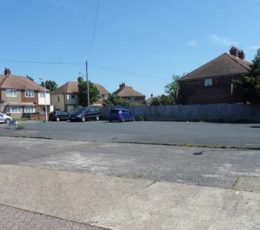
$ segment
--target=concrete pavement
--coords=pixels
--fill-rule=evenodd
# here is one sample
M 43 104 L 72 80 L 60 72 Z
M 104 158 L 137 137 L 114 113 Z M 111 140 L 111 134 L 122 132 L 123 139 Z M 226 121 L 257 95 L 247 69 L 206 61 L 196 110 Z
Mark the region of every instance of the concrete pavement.
M 31 228 L 36 230 L 43 229 L 135 229 L 244 229 L 260 230 L 260 225 L 260 162 L 260 151 L 256 150 L 218 149 L 190 147 L 181 147 L 160 145 L 124 144 L 120 143 L 54 140 L 21 138 L 0 137 L 0 211 L 0 230 L 19 229 L 26 230 Z
M 249 192 L 218 188 L 180 184 L 139 179 L 122 178 L 107 176 L 101 176 L 84 173 L 68 172 L 24 166 L 8 165 L 0 165 L 0 203 L 7 205 L 53 216 L 106 228 L 115 229 L 216 229 L 239 229 L 243 230 L 248 229 L 260 229 L 260 193 L 256 192 Z

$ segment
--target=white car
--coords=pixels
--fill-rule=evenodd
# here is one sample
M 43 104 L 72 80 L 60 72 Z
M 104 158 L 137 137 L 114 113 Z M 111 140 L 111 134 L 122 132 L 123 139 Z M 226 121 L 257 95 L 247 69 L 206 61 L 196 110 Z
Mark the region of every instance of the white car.
M 4 113 L 0 113 L 0 123 L 10 123 L 8 122 L 12 121 L 12 117 L 9 116 Z

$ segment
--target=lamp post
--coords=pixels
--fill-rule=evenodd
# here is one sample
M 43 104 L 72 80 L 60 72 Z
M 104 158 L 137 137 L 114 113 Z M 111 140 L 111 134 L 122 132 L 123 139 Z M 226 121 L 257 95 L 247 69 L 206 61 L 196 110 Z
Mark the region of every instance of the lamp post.
M 47 108 L 47 104 L 46 93 L 47 95 L 46 90 L 46 83 L 44 79 L 40 78 L 39 78 L 42 82 L 43 80 L 44 88 L 45 98 L 44 96 L 45 100 L 45 121 L 47 124 L 48 120 Z

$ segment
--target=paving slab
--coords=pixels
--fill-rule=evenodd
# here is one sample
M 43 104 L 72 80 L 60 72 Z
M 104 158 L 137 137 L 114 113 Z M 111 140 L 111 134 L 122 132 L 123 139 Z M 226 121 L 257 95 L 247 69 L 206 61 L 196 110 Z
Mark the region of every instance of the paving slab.
M 164 182 L 155 182 L 150 180 L 123 178 L 108 176 L 94 175 L 86 173 L 68 172 L 24 166 L 6 165 L 0 165 L 0 203 L 32 211 L 83 223 L 87 223 L 96 226 L 111 229 L 152 229 L 209 229 L 213 230 L 217 229 L 256 230 L 260 230 L 260 193 L 252 192 L 239 191 L 228 189 L 180 184 Z
M 150 185 L 153 182 L 146 180 L 141 180 L 127 179 L 115 177 L 98 176 L 87 174 L 50 170 L 20 166 L 0 165 L 0 203 L 24 209 L 80 222 L 86 222 L 92 217 L 101 212 L 108 206 L 118 202 L 125 198 Z

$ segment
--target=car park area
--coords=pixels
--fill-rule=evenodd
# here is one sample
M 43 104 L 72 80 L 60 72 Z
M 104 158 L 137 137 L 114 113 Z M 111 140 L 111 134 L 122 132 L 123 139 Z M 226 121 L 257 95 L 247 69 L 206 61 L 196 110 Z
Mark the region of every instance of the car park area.
M 220 147 L 224 148 L 229 147 L 258 148 L 260 147 L 260 124 L 239 124 L 217 123 L 193 122 L 145 122 L 141 121 L 129 122 L 116 122 L 111 123 L 107 121 L 75 122 L 37 122 L 29 121 L 27 122 L 17 122 L 25 128 L 21 130 L 8 129 L 8 125 L 4 124 L 0 125 L 0 136 L 20 136 L 52 139 L 69 140 L 80 140 L 100 142 L 115 142 L 138 143 L 176 145 L 183 145 L 206 146 Z

